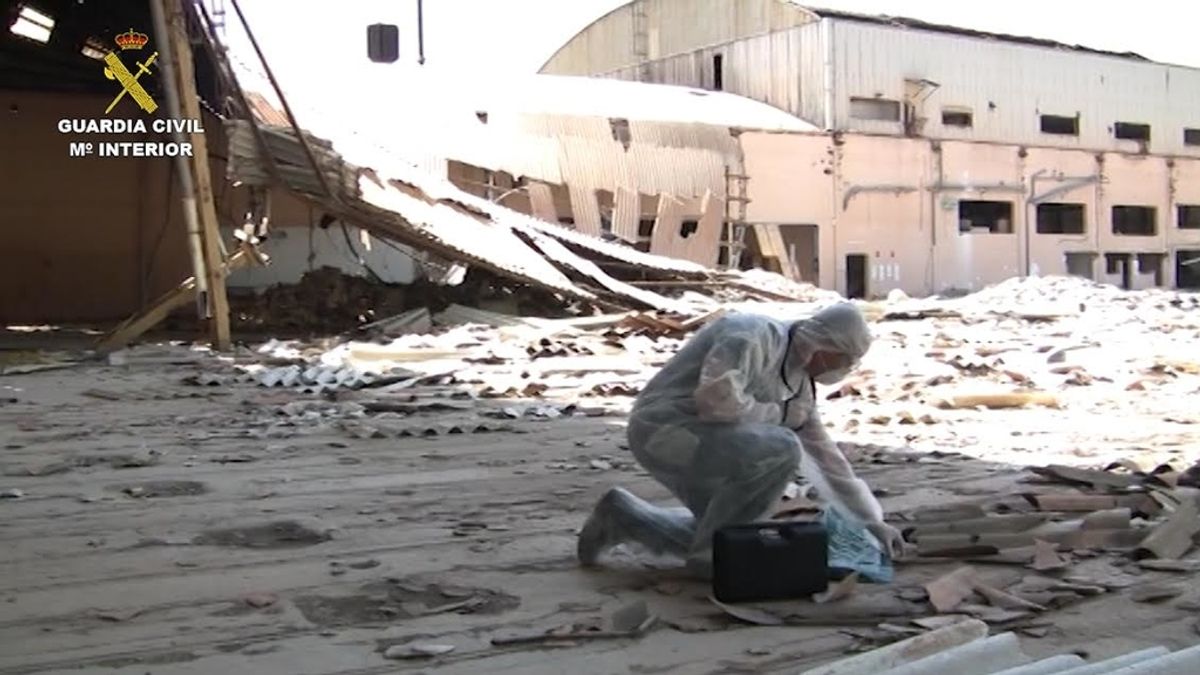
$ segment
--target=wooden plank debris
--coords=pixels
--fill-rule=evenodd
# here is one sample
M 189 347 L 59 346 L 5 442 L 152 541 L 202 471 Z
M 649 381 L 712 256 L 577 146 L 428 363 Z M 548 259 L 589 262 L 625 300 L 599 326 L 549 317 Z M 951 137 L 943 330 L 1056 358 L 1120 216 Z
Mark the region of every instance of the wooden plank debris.
M 176 310 L 181 308 L 195 301 L 196 284 L 195 277 L 189 277 L 174 289 L 161 296 L 137 314 L 118 325 L 101 339 L 97 346 L 98 352 L 105 353 L 124 347 L 155 326 Z M 223 266 L 226 271 L 238 268 L 247 264 L 251 257 L 245 249 L 240 249 L 230 256 Z
M 206 137 L 203 133 L 189 132 L 188 136 L 193 148 L 191 159 L 196 190 L 197 209 L 202 228 L 202 238 L 213 345 L 216 350 L 225 351 L 231 347 L 229 310 L 225 282 L 225 267 L 222 263 L 223 254 L 214 198 Z M 198 120 L 202 118 L 195 78 L 191 47 L 186 26 L 186 18 L 181 0 L 167 0 L 166 4 L 172 54 L 176 70 L 174 74 L 178 87 L 180 104 L 185 118 Z
M 1017 392 L 957 395 L 937 401 L 937 407 L 944 409 L 963 409 L 984 408 L 992 410 L 1002 410 L 1018 408 L 1029 406 L 1037 406 L 1057 409 L 1061 407 L 1058 397 L 1050 392 Z

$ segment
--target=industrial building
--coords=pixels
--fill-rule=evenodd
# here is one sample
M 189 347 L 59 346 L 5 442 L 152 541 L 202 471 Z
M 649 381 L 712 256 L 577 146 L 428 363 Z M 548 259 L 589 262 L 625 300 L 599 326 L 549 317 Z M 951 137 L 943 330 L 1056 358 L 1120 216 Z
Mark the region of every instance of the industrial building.
M 723 245 L 694 260 L 707 264 L 765 265 L 853 296 L 878 296 L 897 288 L 915 294 L 974 289 L 1015 275 L 1074 274 L 1129 287 L 1200 287 L 1200 146 L 1200 70 L 1054 42 L 940 26 L 909 19 L 865 16 L 803 7 L 786 0 L 635 0 L 598 19 L 561 47 L 543 66 L 541 73 L 631 80 L 730 93 L 769 104 L 811 124 L 811 130 L 760 130 L 729 122 L 740 151 L 739 161 L 727 163 L 725 190 L 709 199 L 726 201 Z M 647 204 L 641 214 L 625 215 L 613 208 L 614 220 L 654 219 L 659 209 L 654 198 L 671 196 L 625 180 L 610 191 L 639 193 Z M 574 191 L 569 202 L 574 211 L 595 209 L 591 196 Z M 627 121 L 613 118 L 612 135 L 617 139 Z M 640 240 L 658 236 L 642 224 Z M 632 227 L 616 223 L 613 232 L 628 232 Z

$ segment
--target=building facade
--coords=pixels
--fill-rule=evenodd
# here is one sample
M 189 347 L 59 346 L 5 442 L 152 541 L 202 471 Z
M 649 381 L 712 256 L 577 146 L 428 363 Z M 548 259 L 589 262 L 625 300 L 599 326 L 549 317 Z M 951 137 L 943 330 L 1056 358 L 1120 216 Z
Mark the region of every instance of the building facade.
M 974 288 L 1019 274 L 1075 274 L 1130 287 L 1200 285 L 1200 70 L 1151 62 L 1134 54 L 1115 54 L 1028 38 L 988 34 L 905 19 L 862 16 L 804 8 L 786 0 L 636 0 L 599 19 L 565 44 L 543 67 L 542 73 L 624 79 L 724 91 L 764 102 L 795 115 L 823 132 L 740 133 L 744 162 L 746 261 L 773 259 L 779 270 L 854 295 L 878 295 L 896 287 L 915 294 Z

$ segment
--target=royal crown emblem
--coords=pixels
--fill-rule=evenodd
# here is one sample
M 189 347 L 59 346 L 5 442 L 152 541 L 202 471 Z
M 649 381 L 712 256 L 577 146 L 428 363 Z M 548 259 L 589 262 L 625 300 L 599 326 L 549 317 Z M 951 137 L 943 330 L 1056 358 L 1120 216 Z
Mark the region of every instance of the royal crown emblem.
M 141 50 L 149 41 L 149 37 L 143 33 L 135 32 L 132 28 L 127 32 L 119 34 L 115 37 L 114 41 L 121 50 Z

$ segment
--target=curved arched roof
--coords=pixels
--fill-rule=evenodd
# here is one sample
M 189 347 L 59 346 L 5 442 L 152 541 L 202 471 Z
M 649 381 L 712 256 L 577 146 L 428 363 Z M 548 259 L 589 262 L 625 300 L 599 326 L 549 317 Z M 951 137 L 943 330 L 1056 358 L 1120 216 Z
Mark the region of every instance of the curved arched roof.
M 1052 40 L 979 30 L 929 22 L 918 19 L 899 16 L 873 15 L 814 7 L 792 0 L 731 0 L 738 3 L 760 3 L 759 8 L 768 8 L 772 5 L 785 5 L 796 13 L 798 25 L 825 18 L 946 34 L 1007 42 L 1029 46 L 1072 51 L 1146 61 L 1145 57 L 1132 52 L 1114 52 L 1077 45 L 1072 45 Z M 615 18 L 619 13 L 630 11 L 635 1 L 631 1 L 619 6 L 599 17 L 561 46 L 546 60 L 540 70 L 544 72 L 582 37 Z M 713 0 L 659 0 L 659 2 L 673 2 L 681 5 L 688 3 L 699 5 Z M 739 38 L 752 36 L 751 32 L 735 36 Z M 696 45 L 697 49 L 707 45 Z

